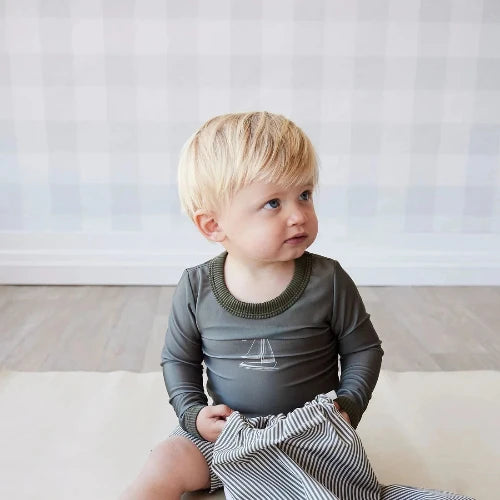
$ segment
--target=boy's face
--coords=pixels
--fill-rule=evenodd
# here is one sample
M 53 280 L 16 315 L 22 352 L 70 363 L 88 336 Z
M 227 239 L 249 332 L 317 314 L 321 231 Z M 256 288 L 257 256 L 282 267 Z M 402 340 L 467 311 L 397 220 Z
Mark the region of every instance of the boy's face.
M 285 261 L 299 258 L 314 241 L 317 235 L 318 225 L 312 198 L 313 185 L 300 185 L 285 189 L 276 184 L 260 182 L 255 182 L 239 190 L 220 214 L 217 221 L 222 231 L 223 237 L 220 242 L 232 256 L 243 260 L 264 262 Z

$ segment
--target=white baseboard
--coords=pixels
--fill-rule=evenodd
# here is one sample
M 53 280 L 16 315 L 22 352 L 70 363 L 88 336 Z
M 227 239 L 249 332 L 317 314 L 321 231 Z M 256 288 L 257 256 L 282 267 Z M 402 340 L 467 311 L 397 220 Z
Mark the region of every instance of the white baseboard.
M 175 285 L 184 269 L 207 260 L 222 250 L 218 247 L 200 245 L 195 252 L 184 252 L 177 249 L 168 252 L 159 250 L 151 251 L 149 242 L 143 242 L 143 247 L 130 245 L 128 250 L 115 250 L 126 248 L 134 235 L 116 235 L 115 241 L 106 234 L 100 241 L 93 235 L 90 249 L 88 235 L 25 235 L 1 233 L 0 238 L 0 284 L 40 285 Z M 309 250 L 337 259 L 352 277 L 358 286 L 434 286 L 451 286 L 500 285 L 500 237 L 496 235 L 482 235 L 471 238 L 455 235 L 449 237 L 430 235 L 414 235 L 393 241 L 364 238 L 361 243 L 350 240 L 321 241 Z

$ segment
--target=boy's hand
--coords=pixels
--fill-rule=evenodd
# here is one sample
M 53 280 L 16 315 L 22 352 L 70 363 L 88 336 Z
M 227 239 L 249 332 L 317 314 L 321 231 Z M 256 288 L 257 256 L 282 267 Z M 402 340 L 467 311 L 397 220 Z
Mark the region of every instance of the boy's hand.
M 334 400 L 334 404 L 336 408 L 340 411 L 342 417 L 346 420 L 349 425 L 352 425 L 348 414 L 344 411 L 342 409 L 339 404 L 335 401 Z
M 226 405 L 220 404 L 221 405 L 209 406 L 204 407 L 199 413 L 196 420 L 196 426 L 199 434 L 206 440 L 214 443 L 222 432 L 222 430 L 226 423 L 226 418 L 234 411 Z

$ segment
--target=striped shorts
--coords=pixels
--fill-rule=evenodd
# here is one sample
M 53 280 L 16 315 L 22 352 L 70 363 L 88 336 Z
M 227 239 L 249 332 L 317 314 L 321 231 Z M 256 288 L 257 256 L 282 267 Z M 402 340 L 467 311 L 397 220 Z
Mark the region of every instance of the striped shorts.
M 333 403 L 335 398 L 323 394 L 290 413 L 262 417 L 246 418 L 238 412 L 233 412 L 228 419 L 223 431 L 215 443 L 199 440 L 178 427 L 170 434 L 187 437 L 198 447 L 209 465 L 211 481 L 211 492 L 223 486 L 227 497 L 236 500 L 289 500 L 294 499 L 323 500 L 473 500 L 467 497 L 447 492 L 416 488 L 400 485 L 381 485 L 376 478 L 357 433 L 343 418 Z

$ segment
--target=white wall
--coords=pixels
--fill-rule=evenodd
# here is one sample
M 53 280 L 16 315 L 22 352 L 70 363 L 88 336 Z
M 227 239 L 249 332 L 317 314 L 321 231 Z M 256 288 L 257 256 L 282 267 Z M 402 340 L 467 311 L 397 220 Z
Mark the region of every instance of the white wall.
M 321 186 L 317 201 L 321 233 L 311 250 L 339 259 L 358 284 L 500 284 L 500 4 L 497 0 L 277 1 L 184 0 L 39 2 L 34 0 L 6 0 L 0 3 L 0 283 L 175 284 L 183 268 L 200 262 L 221 251 L 203 240 L 178 207 L 175 172 L 179 148 L 191 133 L 209 117 L 226 112 L 263 109 L 288 115 L 311 136 L 321 160 Z

